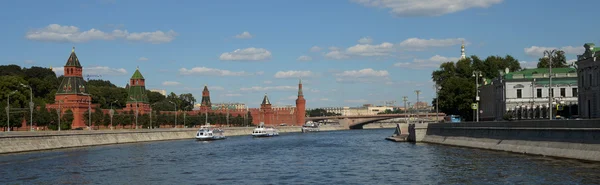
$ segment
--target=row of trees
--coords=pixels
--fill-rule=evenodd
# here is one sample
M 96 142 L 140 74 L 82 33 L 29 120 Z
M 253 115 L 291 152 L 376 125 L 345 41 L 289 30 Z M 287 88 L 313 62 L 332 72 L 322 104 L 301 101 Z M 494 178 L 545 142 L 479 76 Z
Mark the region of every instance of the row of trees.
M 522 69 L 518 60 L 509 55 L 503 57 L 499 56 L 490 56 L 483 60 L 477 56 L 473 55 L 467 58 L 454 62 L 446 62 L 441 64 L 439 69 L 432 72 L 432 78 L 436 85 L 440 87 L 438 94 L 439 102 L 439 110 L 449 115 L 458 115 L 467 120 L 472 120 L 473 112 L 470 105 L 475 102 L 475 96 L 476 94 L 474 71 L 480 71 L 484 79 L 492 79 L 500 76 L 500 72 L 507 68 L 511 71 L 518 71 Z M 558 51 L 555 56 L 552 56 L 552 68 L 563 67 L 567 67 L 566 59 L 563 51 Z M 549 58 L 542 57 L 537 64 L 538 68 L 548 68 Z M 432 105 L 436 107 L 436 99 L 433 98 Z
M 340 114 L 329 112 L 327 110 L 319 108 L 316 109 L 306 110 L 306 116 L 311 117 L 329 116 L 338 116 L 342 114 Z

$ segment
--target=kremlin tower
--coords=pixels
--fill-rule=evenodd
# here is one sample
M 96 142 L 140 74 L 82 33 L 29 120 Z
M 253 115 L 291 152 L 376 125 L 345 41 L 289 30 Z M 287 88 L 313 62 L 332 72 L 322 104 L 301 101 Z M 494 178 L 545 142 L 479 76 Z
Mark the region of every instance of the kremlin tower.
M 54 108 L 61 111 L 63 113 L 69 109 L 73 112 L 73 120 L 71 126 L 73 128 L 87 127 L 87 122 L 83 120 L 83 116 L 82 114 L 88 110 L 88 104 L 91 100 L 91 96 L 89 96 L 87 88 L 86 83 L 82 76 L 82 67 L 75 52 L 75 47 L 73 47 L 72 51 L 64 67 L 64 77 L 55 95 L 55 103 L 48 108 Z
M 262 115 L 263 118 L 260 120 L 266 125 L 271 125 L 272 123 L 273 117 L 273 113 L 272 106 L 268 98 L 266 92 L 260 107 L 260 111 Z
M 130 79 L 129 83 L 126 88 L 128 92 L 128 98 L 126 106 L 123 110 L 126 111 L 131 111 L 129 110 L 137 111 L 139 115 L 147 113 L 152 110 L 149 104 L 149 100 L 146 91 L 145 84 L 145 80 L 140 71 L 138 67 Z
M 211 110 L 211 108 L 210 93 L 208 89 L 206 83 L 202 92 L 202 96 L 200 110 L 204 111 Z
M 465 48 L 464 41 L 462 41 L 461 50 L 461 55 L 460 59 L 463 60 L 461 59 L 466 59 Z
M 303 125 L 305 122 L 305 117 L 306 111 L 305 109 L 306 101 L 304 98 L 302 88 L 302 82 L 300 78 L 298 86 L 298 93 L 296 101 L 296 121 L 296 125 Z

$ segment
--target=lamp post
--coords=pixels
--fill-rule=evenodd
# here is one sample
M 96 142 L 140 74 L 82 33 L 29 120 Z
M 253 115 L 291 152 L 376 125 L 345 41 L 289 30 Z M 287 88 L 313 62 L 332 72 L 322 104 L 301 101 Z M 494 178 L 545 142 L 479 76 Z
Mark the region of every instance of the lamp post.
M 83 95 L 88 96 L 88 101 L 87 99 L 88 103 L 88 129 L 91 130 L 92 130 L 91 115 L 91 95 L 92 94 L 82 93 Z
M 10 114 L 9 116 L 10 110 L 10 95 L 11 95 L 17 92 L 16 90 L 11 92 L 7 95 L 8 98 L 6 110 L 7 118 L 7 122 L 8 130 L 6 131 L 10 132 Z
M 552 83 L 552 59 L 557 52 L 558 51 L 554 49 L 549 51 L 547 50 L 544 51 L 544 58 L 548 58 L 549 60 L 549 88 L 548 93 L 549 101 L 548 99 L 549 105 L 549 120 L 552 120 L 552 115 L 553 117 L 552 110 L 553 112 L 552 107 L 553 92 Z
M 481 71 L 473 71 L 473 72 L 472 76 L 475 77 L 476 81 L 476 99 L 475 99 L 477 106 L 476 113 L 475 111 L 476 118 L 476 122 L 479 122 L 479 91 L 478 86 L 479 88 L 479 83 L 478 79 L 483 76 Z
M 436 98 L 436 122 L 440 121 L 439 120 L 439 114 L 438 116 L 439 112 L 439 90 L 441 89 L 441 85 L 440 87 L 437 83 L 435 86 Z
M 177 104 L 171 101 L 168 101 L 173 104 L 174 104 L 175 112 L 175 128 L 177 124 Z
M 138 119 L 138 114 L 139 110 L 138 107 L 139 107 L 137 99 L 135 99 L 132 97 L 130 97 L 130 99 L 135 101 L 136 103 L 135 118 L 135 129 L 137 129 Z
M 420 114 L 419 103 L 420 99 L 419 101 L 419 96 L 421 93 L 421 91 L 420 90 L 416 90 L 415 92 L 417 97 L 417 102 L 415 104 L 416 108 L 416 112 L 417 118 L 418 118 Z
M 23 84 L 19 84 L 23 87 L 29 88 L 30 90 L 30 100 L 29 104 L 30 110 L 30 131 L 34 131 L 33 127 L 32 123 L 33 124 L 32 114 L 33 112 L 34 104 L 32 100 L 32 90 L 31 86 L 30 86 Z
M 114 100 L 116 101 L 112 101 L 110 104 L 110 106 L 111 108 L 109 113 L 110 117 L 111 121 L 110 119 L 111 125 L 111 131 L 113 128 L 113 124 L 114 110 L 112 104 L 118 102 L 118 100 Z

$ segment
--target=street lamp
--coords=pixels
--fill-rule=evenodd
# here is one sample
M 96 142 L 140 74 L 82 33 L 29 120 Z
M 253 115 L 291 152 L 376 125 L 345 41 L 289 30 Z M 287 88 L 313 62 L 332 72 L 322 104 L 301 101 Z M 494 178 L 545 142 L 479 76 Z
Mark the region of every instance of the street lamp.
M 138 114 L 139 110 L 138 107 L 139 107 L 137 99 L 135 99 L 132 97 L 130 97 L 130 99 L 135 101 L 136 103 L 135 118 L 135 129 L 137 129 L 138 118 Z
M 549 101 L 548 99 L 549 105 L 549 120 L 552 120 L 552 115 L 553 117 L 552 110 L 552 99 L 553 95 L 552 80 L 552 59 L 554 56 L 554 55 L 558 53 L 558 51 L 554 49 L 549 51 L 547 50 L 544 51 L 544 58 L 548 58 L 549 60 L 549 88 L 548 93 Z
M 91 130 L 92 130 L 91 117 L 91 94 L 83 93 L 82 93 L 83 95 L 88 96 L 88 101 L 87 99 L 88 103 L 88 129 Z
M 478 90 L 479 84 L 479 83 L 478 79 L 483 76 L 481 71 L 473 71 L 473 72 L 472 76 L 475 77 L 476 81 L 476 102 L 477 106 L 475 116 L 476 114 L 476 122 L 479 122 L 479 102 L 480 98 L 478 92 L 479 94 L 479 88 Z
M 112 104 L 118 102 L 118 100 L 114 100 L 116 101 L 111 102 L 110 106 L 111 108 L 109 113 L 111 120 L 110 119 L 111 123 L 111 131 L 113 128 L 113 122 L 114 110 L 112 106 Z
M 8 98 L 6 110 L 7 118 L 7 122 L 8 130 L 6 131 L 10 132 L 10 114 L 9 116 L 10 110 L 10 95 L 11 95 L 17 92 L 16 90 L 11 92 L 7 95 Z
M 171 101 L 167 101 L 169 102 L 173 104 L 174 104 L 175 108 L 175 128 L 177 124 L 177 104 Z
M 32 101 L 32 90 L 31 86 L 30 86 L 23 84 L 19 84 L 23 87 L 29 88 L 30 90 L 30 100 L 29 104 L 30 110 L 30 131 L 34 131 L 33 127 L 32 123 L 33 125 L 32 112 L 33 114 L 34 103 Z
M 439 120 L 439 114 L 438 116 L 439 112 L 439 90 L 441 90 L 441 86 L 440 86 L 437 84 L 433 85 L 435 86 L 436 98 L 436 122 L 440 121 Z
M 421 93 L 421 91 L 420 90 L 416 90 L 415 92 L 417 96 L 417 102 L 415 104 L 416 108 L 416 112 L 417 118 L 420 114 L 419 103 L 420 99 L 419 101 L 419 96 Z

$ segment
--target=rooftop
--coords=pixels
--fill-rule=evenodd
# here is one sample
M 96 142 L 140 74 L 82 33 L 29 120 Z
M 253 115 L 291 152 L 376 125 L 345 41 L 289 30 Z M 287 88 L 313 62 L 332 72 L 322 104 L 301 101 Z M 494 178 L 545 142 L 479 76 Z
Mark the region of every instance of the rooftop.
M 533 69 L 527 69 L 519 71 L 508 73 L 504 75 L 505 80 L 506 79 L 512 79 L 533 78 L 541 78 L 548 77 L 549 69 L 547 68 L 537 68 Z M 553 68 L 552 71 L 553 74 L 556 74 L 556 77 L 576 77 L 577 72 L 575 68 Z M 567 74 L 574 74 L 573 76 L 569 75 L 564 75 Z M 564 74 L 562 75 L 557 75 L 559 74 Z

